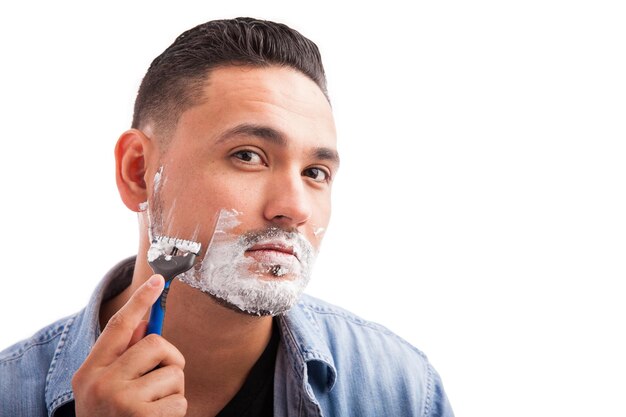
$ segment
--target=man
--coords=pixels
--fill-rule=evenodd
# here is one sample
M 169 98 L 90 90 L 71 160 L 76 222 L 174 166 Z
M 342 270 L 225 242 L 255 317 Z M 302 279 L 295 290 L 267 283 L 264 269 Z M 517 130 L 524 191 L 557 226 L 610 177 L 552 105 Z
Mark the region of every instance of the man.
M 132 128 L 122 134 L 115 149 L 117 186 L 125 206 L 139 213 L 140 237 L 138 256 L 120 263 L 104 278 L 85 310 L 50 326 L 0 354 L 0 402 L 3 416 L 270 416 L 359 416 L 452 415 L 438 375 L 420 352 L 384 328 L 300 293 L 309 279 L 311 266 L 329 220 L 331 184 L 339 166 L 332 113 L 327 96 L 325 77 L 317 46 L 294 30 L 276 23 L 243 18 L 209 22 L 183 33 L 165 52 L 153 61 L 139 89 Z M 164 288 L 164 278 L 153 274 L 147 256 L 153 240 L 166 235 L 200 242 L 203 247 L 195 267 L 172 283 L 162 335 L 145 335 L 147 313 Z

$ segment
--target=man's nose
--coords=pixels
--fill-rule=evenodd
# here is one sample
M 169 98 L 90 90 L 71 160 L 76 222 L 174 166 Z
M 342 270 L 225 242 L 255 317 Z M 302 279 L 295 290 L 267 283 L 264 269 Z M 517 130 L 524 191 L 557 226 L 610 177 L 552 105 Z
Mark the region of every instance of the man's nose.
M 276 175 L 274 179 L 267 184 L 264 216 L 269 221 L 283 227 L 296 227 L 305 223 L 310 219 L 312 211 L 311 203 L 304 179 L 299 172 L 293 172 L 280 175 Z

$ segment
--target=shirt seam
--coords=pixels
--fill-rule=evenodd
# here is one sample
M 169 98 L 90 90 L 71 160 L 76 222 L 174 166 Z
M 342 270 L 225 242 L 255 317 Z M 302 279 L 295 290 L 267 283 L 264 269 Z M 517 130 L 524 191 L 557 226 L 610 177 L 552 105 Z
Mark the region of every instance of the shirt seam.
M 47 345 L 62 334 L 63 329 L 65 324 L 59 324 L 58 326 L 48 331 L 43 335 L 36 339 L 31 338 L 25 341 L 23 345 L 18 348 L 17 351 L 9 353 L 6 357 L 0 359 L 0 366 L 1 366 L 10 362 L 22 359 L 25 354 L 31 350 L 40 346 Z
M 62 332 L 51 362 L 48 373 L 46 377 L 44 392 L 45 398 L 47 398 L 49 393 L 50 382 L 56 368 L 56 365 L 67 340 L 70 329 L 77 316 L 76 314 L 68 319 Z M 71 390 L 70 392 L 65 392 L 52 399 L 49 408 L 54 411 L 59 401 L 63 401 L 66 400 L 72 396 Z
M 428 363 L 427 370 L 427 376 L 426 393 L 424 403 L 424 415 L 426 416 L 430 415 L 433 399 L 434 390 L 433 387 L 434 379 L 432 366 Z
M 55 399 L 52 403 L 50 407 L 49 416 L 53 416 L 60 407 L 74 400 L 73 393 L 72 391 L 69 391 L 62 394 Z

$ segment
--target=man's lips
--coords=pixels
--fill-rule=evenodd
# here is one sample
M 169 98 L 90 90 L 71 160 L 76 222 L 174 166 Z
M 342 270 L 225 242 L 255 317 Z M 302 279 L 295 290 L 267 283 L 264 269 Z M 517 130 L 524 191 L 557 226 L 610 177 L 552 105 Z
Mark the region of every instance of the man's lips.
M 299 260 L 298 256 L 293 246 L 281 243 L 263 243 L 255 245 L 247 250 L 246 249 L 246 253 L 256 258 L 280 257 L 294 257 Z

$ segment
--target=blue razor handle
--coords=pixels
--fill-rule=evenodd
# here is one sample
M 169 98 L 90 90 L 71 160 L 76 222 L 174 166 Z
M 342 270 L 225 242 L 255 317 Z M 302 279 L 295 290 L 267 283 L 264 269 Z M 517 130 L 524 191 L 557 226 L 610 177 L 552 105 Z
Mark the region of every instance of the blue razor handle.
M 166 300 L 169 289 L 170 288 L 171 280 L 167 280 L 165 283 L 164 289 L 158 299 L 156 300 L 151 309 L 146 335 L 151 334 L 156 334 L 161 335 L 164 320 Z

